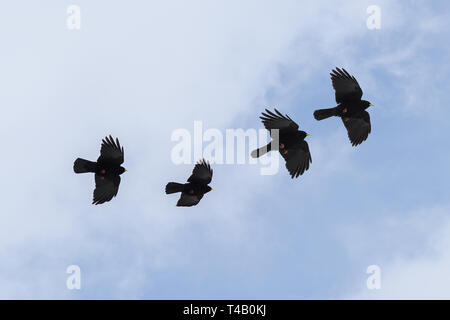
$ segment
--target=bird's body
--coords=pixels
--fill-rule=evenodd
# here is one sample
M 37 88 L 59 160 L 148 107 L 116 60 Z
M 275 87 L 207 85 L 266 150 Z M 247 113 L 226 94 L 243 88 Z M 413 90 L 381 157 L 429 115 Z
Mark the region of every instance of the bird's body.
M 118 139 L 115 140 L 110 136 L 102 140 L 101 154 L 96 163 L 95 162 L 79 158 L 75 160 L 73 168 L 75 173 L 95 173 L 95 180 L 96 186 L 93 197 L 93 204 L 101 204 L 110 200 L 117 195 L 121 179 L 120 180 L 120 175 L 127 170 L 120 165 L 124 162 L 124 152 L 123 147 L 121 147 Z
M 212 180 L 213 171 L 210 167 L 209 163 L 204 160 L 200 160 L 195 166 L 191 176 L 189 177 L 188 182 L 184 184 L 180 183 L 173 182 L 169 182 L 166 186 L 165 190 L 166 194 L 169 194 L 181 192 L 181 196 L 178 202 L 177 201 L 177 206 L 192 206 L 197 205 L 205 194 L 213 189 L 208 185 Z
M 106 175 L 119 175 L 123 173 L 121 167 L 118 167 L 109 163 L 103 162 L 102 163 L 98 162 L 94 162 L 84 159 L 78 158 L 75 163 L 74 168 L 75 173 L 85 173 L 89 172 L 94 173 L 105 176 Z
M 284 149 L 289 149 L 293 148 L 300 143 L 305 140 L 306 135 L 304 132 L 298 131 L 291 133 L 287 133 L 282 131 L 279 136 L 279 140 L 281 145 L 284 145 Z
M 183 190 L 182 192 L 190 194 L 193 194 L 197 196 L 202 197 L 203 195 L 211 190 L 211 188 L 206 185 L 201 183 L 197 183 L 193 182 L 193 183 L 190 182 L 183 185 Z
M 283 116 L 276 108 L 274 113 L 266 109 L 266 113 L 262 113 L 261 119 L 266 129 L 270 131 L 272 137 L 272 130 L 278 130 L 278 141 L 273 140 L 267 145 L 255 150 L 250 155 L 255 158 L 259 157 L 272 150 L 278 150 L 286 162 L 286 167 L 291 175 L 292 178 L 296 178 L 309 169 L 309 164 L 312 163 L 312 159 L 307 142 L 304 140 L 308 134 L 306 132 L 299 130 L 299 126 L 287 115 Z M 272 149 L 274 144 L 276 149 Z
M 332 108 L 315 110 L 314 114 L 315 120 L 322 120 L 333 116 L 337 116 L 341 118 L 343 123 L 347 130 L 349 138 L 353 146 L 359 145 L 366 140 L 371 131 L 370 114 L 365 110 L 372 105 L 369 101 L 361 100 L 363 93 L 356 79 L 352 76 L 344 69 L 336 68 L 331 74 L 332 84 L 335 91 L 335 97 L 338 104 L 336 107 Z
M 343 104 L 339 104 L 336 108 L 336 110 L 337 116 L 342 117 L 351 117 L 356 115 L 367 108 L 365 105 L 358 102 L 350 101 L 350 102 Z

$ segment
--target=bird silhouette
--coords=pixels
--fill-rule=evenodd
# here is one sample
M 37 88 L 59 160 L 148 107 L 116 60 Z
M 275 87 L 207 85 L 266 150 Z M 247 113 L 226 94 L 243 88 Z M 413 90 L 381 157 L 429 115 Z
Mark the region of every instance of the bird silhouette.
M 278 150 L 284 159 L 286 164 L 286 167 L 292 178 L 296 178 L 303 174 L 308 169 L 312 160 L 308 144 L 304 139 L 309 135 L 304 131 L 298 130 L 299 126 L 287 115 L 282 115 L 276 108 L 274 113 L 266 109 L 266 113 L 263 112 L 261 118 L 266 129 L 270 131 L 272 139 L 272 130 L 278 129 L 278 141 L 273 140 L 267 145 L 253 151 L 252 151 L 251 155 L 253 158 L 257 158 L 272 150 Z M 271 147 L 275 144 L 275 148 Z
M 210 166 L 210 165 L 206 160 L 202 159 L 195 166 L 191 175 L 185 184 L 173 182 L 169 182 L 166 186 L 165 190 L 166 194 L 169 194 L 181 192 L 181 196 L 177 203 L 177 206 L 194 206 L 198 204 L 205 194 L 214 189 L 207 185 L 212 181 L 213 171 Z
M 337 104 L 339 105 L 333 108 L 316 110 L 314 114 L 315 120 L 322 120 L 334 116 L 339 116 L 341 119 L 347 131 L 349 139 L 353 146 L 357 146 L 367 139 L 371 131 L 370 115 L 366 110 L 368 107 L 373 106 L 369 101 L 361 100 L 363 92 L 354 76 L 352 76 L 344 69 L 337 68 L 330 73 L 333 87 L 335 91 L 335 97 Z
M 89 161 L 78 157 L 74 162 L 73 169 L 75 173 L 86 173 L 90 172 L 95 173 L 95 181 L 96 187 L 93 194 L 93 200 L 92 204 L 98 205 L 109 201 L 117 195 L 121 178 L 119 176 L 127 170 L 120 165 L 124 162 L 124 149 L 121 147 L 118 139 L 114 140 L 111 135 L 102 140 L 100 155 L 96 162 Z

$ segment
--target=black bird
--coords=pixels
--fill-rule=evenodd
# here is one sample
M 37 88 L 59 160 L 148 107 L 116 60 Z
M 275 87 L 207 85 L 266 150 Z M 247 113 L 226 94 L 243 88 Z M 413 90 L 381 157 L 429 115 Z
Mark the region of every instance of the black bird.
M 296 178 L 309 169 L 309 165 L 312 161 L 311 155 L 309 149 L 308 143 L 303 139 L 310 134 L 299 130 L 299 126 L 287 115 L 283 116 L 276 108 L 275 110 L 276 114 L 266 109 L 266 113 L 263 112 L 261 118 L 266 129 L 270 131 L 272 136 L 272 129 L 278 129 L 279 131 L 278 143 L 273 140 L 267 145 L 251 152 L 252 158 L 257 158 L 272 150 L 272 142 L 276 145 L 273 150 L 278 150 L 286 162 L 286 167 L 292 178 Z
M 354 76 L 352 76 L 344 69 L 337 68 L 330 73 L 333 87 L 335 91 L 335 96 L 338 106 L 333 108 L 316 110 L 314 116 L 316 120 L 322 120 L 332 116 L 340 116 L 347 130 L 349 139 L 354 147 L 366 140 L 371 131 L 370 114 L 365 110 L 370 106 L 374 106 L 369 101 L 361 100 L 363 92 Z
M 181 192 L 181 196 L 177 203 L 177 206 L 193 206 L 198 204 L 204 195 L 213 189 L 208 185 L 212 179 L 213 171 L 207 161 L 203 159 L 198 162 L 197 163 L 194 168 L 192 174 L 187 181 L 189 182 L 181 185 L 181 183 L 169 182 L 166 186 L 165 190 L 166 194 L 169 194 Z
M 127 170 L 120 165 L 124 162 L 124 149 L 121 147 L 118 139 L 114 140 L 111 135 L 103 139 L 99 158 L 94 162 L 79 158 L 75 160 L 73 168 L 75 173 L 82 173 L 91 172 L 95 173 L 95 179 L 96 187 L 93 196 L 93 205 L 101 204 L 110 200 L 117 195 L 121 179 L 120 175 Z

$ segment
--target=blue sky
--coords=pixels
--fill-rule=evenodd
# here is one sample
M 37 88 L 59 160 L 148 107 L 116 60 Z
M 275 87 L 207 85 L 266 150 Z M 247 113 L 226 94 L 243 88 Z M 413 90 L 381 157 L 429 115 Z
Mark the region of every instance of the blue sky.
M 0 217 L 0 298 L 224 299 L 450 298 L 448 270 L 450 266 L 449 133 L 449 6 L 446 1 L 245 1 L 189 1 L 131 1 L 42 1 L 37 4 L 19 0 L 0 3 L 0 37 L 3 41 L 0 80 L 2 159 Z M 193 165 L 174 165 L 170 158 L 172 131 L 181 127 L 192 131 L 194 120 L 202 120 L 205 128 L 262 128 L 258 115 L 266 106 L 275 107 L 297 121 L 301 128 L 313 135 L 308 138 L 313 160 L 310 171 L 292 181 L 283 167 L 276 176 L 261 176 L 257 165 L 214 165 L 213 193 L 208 194 L 196 208 L 175 208 L 176 198 L 164 195 L 164 185 L 169 181 L 182 181 L 189 176 Z M 335 105 L 329 73 L 336 66 L 344 67 L 358 79 L 366 99 L 371 101 L 372 135 L 360 146 L 352 149 L 340 120 L 315 121 L 312 116 L 313 109 Z M 72 173 L 73 160 L 78 157 L 97 159 L 102 137 L 108 134 L 118 136 L 125 149 L 125 168 L 118 197 L 103 206 L 91 206 L 93 176 Z M 82 290 L 66 289 L 66 267 L 75 264 L 81 267 Z M 81 7 L 81 31 L 66 29 L 67 7 L 73 3 Z M 381 267 L 381 290 L 366 289 L 366 267 L 376 264 Z M 375 4 L 381 8 L 381 30 L 368 30 L 366 7 Z

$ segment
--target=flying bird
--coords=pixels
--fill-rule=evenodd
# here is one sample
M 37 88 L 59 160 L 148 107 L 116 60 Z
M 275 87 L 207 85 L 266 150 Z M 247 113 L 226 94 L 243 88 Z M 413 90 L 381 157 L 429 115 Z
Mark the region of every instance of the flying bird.
M 213 189 L 208 185 L 212 179 L 213 171 L 210 166 L 210 165 L 206 160 L 202 159 L 195 166 L 191 175 L 185 184 L 170 182 L 167 184 L 165 190 L 166 194 L 169 194 L 181 192 L 181 196 L 177 203 L 177 206 L 193 206 L 198 204 L 204 195 Z
M 312 160 L 309 148 L 308 143 L 304 140 L 309 134 L 304 131 L 299 130 L 299 125 L 292 120 L 288 115 L 282 115 L 276 108 L 274 113 L 266 109 L 266 113 L 263 112 L 261 118 L 266 129 L 270 131 L 272 137 L 272 129 L 278 129 L 278 142 L 273 140 L 265 146 L 255 150 L 251 154 L 252 158 L 257 158 L 272 150 L 279 150 L 286 163 L 286 167 L 292 178 L 296 178 L 303 174 L 308 169 Z M 272 149 L 272 144 L 276 147 Z
M 124 149 L 121 147 L 118 139 L 114 140 L 111 135 L 102 140 L 100 155 L 96 162 L 94 162 L 79 158 L 75 160 L 73 167 L 75 173 L 85 173 L 90 172 L 95 173 L 95 181 L 96 187 L 93 194 L 93 200 L 92 204 L 101 204 L 111 200 L 111 199 L 117 195 L 121 178 L 119 176 L 127 170 L 120 165 L 124 162 Z
M 314 112 L 314 116 L 316 120 L 322 120 L 333 116 L 337 116 L 341 117 L 343 123 L 347 130 L 349 139 L 353 146 L 357 146 L 367 139 L 371 131 L 370 115 L 366 110 L 368 107 L 373 106 L 369 101 L 361 100 L 363 92 L 354 76 L 352 76 L 344 69 L 337 68 L 330 73 L 333 87 L 335 91 L 335 97 L 338 104 L 336 107 L 327 109 L 319 109 Z

